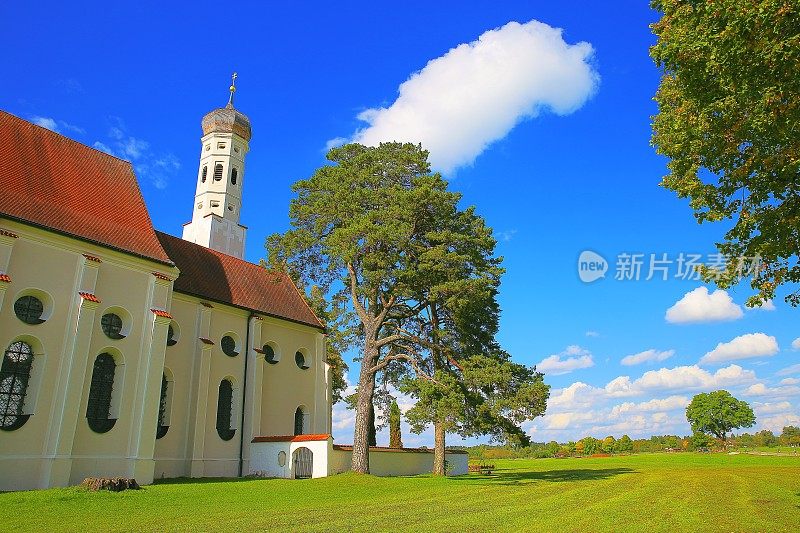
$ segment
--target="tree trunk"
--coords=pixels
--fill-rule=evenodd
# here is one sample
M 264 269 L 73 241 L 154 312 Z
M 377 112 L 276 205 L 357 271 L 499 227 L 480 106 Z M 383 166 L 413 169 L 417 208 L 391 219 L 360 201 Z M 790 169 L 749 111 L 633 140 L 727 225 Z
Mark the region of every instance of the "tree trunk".
M 377 446 L 376 436 L 375 415 L 375 410 L 374 403 L 371 402 L 370 408 L 370 412 L 368 430 L 368 444 L 371 448 Z
M 433 475 L 442 476 L 446 476 L 445 461 L 445 433 L 444 422 L 440 420 L 434 421 L 435 439 L 433 469 Z
M 356 411 L 351 468 L 353 472 L 369 474 L 369 432 L 370 414 L 375 385 L 375 376 L 370 370 L 378 355 L 378 351 L 368 337 L 361 363 L 358 386 L 358 397 L 356 407 Z

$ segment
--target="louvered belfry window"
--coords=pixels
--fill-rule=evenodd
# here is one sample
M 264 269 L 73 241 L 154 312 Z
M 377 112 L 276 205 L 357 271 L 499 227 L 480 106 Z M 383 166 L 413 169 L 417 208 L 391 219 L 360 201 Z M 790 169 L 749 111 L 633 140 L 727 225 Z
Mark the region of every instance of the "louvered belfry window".
M 162 374 L 162 378 L 158 416 L 156 439 L 160 439 L 168 433 L 169 426 L 164 424 L 166 414 L 167 400 L 167 394 L 169 383 L 166 378 L 166 376 Z
M 231 172 L 231 183 L 234 185 L 238 184 L 237 183 L 238 174 L 238 170 L 235 168 L 233 168 Z
M 29 382 L 33 359 L 33 351 L 31 345 L 21 340 L 10 344 L 5 352 L 0 370 L 0 429 L 10 431 L 21 428 L 30 416 L 23 414 L 24 404 Z
M 221 181 L 223 176 L 223 165 L 219 163 L 218 162 L 215 166 L 214 171 L 214 181 Z
M 107 353 L 99 354 L 94 363 L 91 385 L 90 386 L 86 417 L 90 428 L 97 433 L 104 433 L 113 428 L 116 420 L 110 418 L 110 412 L 116 365 L 113 357 Z
M 225 441 L 231 440 L 235 434 L 235 429 L 231 428 L 233 400 L 233 391 L 231 382 L 225 379 L 220 382 L 219 389 L 217 411 L 217 417 L 216 428 L 221 439 Z
M 205 183 L 207 178 L 208 167 L 206 166 L 204 166 L 202 170 L 202 174 L 201 181 L 203 183 Z

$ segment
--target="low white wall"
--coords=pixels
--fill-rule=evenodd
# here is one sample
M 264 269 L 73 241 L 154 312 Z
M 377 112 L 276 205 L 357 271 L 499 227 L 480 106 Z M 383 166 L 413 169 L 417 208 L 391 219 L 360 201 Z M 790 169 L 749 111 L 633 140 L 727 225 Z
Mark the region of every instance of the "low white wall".
M 433 451 L 406 449 L 398 449 L 372 448 L 370 452 L 370 473 L 377 476 L 403 476 L 430 473 L 433 467 Z M 331 474 L 339 473 L 350 470 L 352 455 L 352 450 L 347 447 L 343 449 L 332 447 L 330 460 Z M 462 475 L 468 473 L 468 455 L 464 453 L 456 453 L 446 452 L 446 458 L 449 475 Z
M 352 455 L 351 447 L 333 446 L 332 439 L 324 440 L 295 442 L 289 441 L 263 442 L 254 442 L 250 444 L 250 474 L 266 477 L 293 478 L 292 455 L 298 448 L 305 447 L 311 450 L 313 458 L 312 477 L 317 478 L 349 471 L 351 467 Z M 373 448 L 370 451 L 370 473 L 377 476 L 405 476 L 431 473 L 433 466 L 433 450 Z M 462 475 L 468 473 L 468 457 L 467 453 L 447 452 L 448 475 Z M 279 459 L 280 452 L 285 453 L 285 463 L 281 465 Z

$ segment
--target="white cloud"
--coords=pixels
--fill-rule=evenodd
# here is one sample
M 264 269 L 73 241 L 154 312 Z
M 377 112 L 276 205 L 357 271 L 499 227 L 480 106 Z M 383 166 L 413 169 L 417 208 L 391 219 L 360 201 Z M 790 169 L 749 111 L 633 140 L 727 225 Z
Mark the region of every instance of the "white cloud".
M 794 339 L 791 344 L 793 350 L 800 350 L 800 337 Z
M 449 173 L 462 166 L 468 165 L 492 143 L 506 136 L 515 125 L 548 109 L 561 116 L 576 111 L 594 94 L 600 78 L 592 65 L 593 47 L 585 42 L 570 45 L 562 38 L 562 31 L 532 19 L 526 23 L 510 22 L 503 27 L 485 32 L 475 41 L 458 45 L 442 56 L 428 62 L 425 67 L 399 86 L 397 99 L 389 107 L 366 109 L 357 118 L 369 125 L 353 134 L 352 140 L 370 146 L 385 141 L 404 141 L 422 144 L 430 153 L 430 160 L 434 169 Z M 334 139 L 328 143 L 336 144 L 342 139 Z
M 791 425 L 800 426 L 800 416 L 793 413 L 785 413 L 773 416 L 760 418 L 758 422 L 760 428 L 772 430 L 774 434 L 779 434 L 782 432 L 782 428 Z
M 648 362 L 657 362 L 665 360 L 673 356 L 674 354 L 674 350 L 660 351 L 654 349 L 650 349 L 642 352 L 624 357 L 621 361 L 621 365 L 630 366 Z
M 754 307 L 750 309 L 756 310 L 769 311 L 774 311 L 777 309 L 773 302 L 773 300 L 767 300 L 760 306 Z
M 99 141 L 97 141 L 93 144 L 93 148 L 94 148 L 110 155 L 115 155 L 112 149 L 105 144 Z
M 546 374 L 559 375 L 568 373 L 578 369 L 588 368 L 594 366 L 592 354 L 587 350 L 576 345 L 572 345 L 567 347 L 564 351 L 558 354 L 554 354 L 544 359 L 536 365 L 537 369 Z
M 772 356 L 778 353 L 779 348 L 775 337 L 767 335 L 763 333 L 752 333 L 739 336 L 726 343 L 720 343 L 712 350 L 704 355 L 700 360 L 700 364 L 712 364 L 735 360 L 757 357 Z
M 745 394 L 749 396 L 766 396 L 774 398 L 783 398 L 796 396 L 800 395 L 800 387 L 796 386 L 792 384 L 788 385 L 780 385 L 776 387 L 770 387 L 762 383 L 757 383 L 752 385 L 745 390 Z
M 82 128 L 66 122 L 49 117 L 34 116 L 29 120 L 37 125 L 58 133 L 66 131 L 78 134 L 86 134 L 85 130 Z
M 793 374 L 800 373 L 800 364 L 796 364 L 782 369 L 775 373 L 778 376 L 784 376 Z
M 570 411 L 578 409 L 582 409 L 587 410 L 597 403 L 604 393 L 603 389 L 600 389 L 579 381 L 572 384 L 565 388 L 553 390 L 547 404 L 547 412 Z
M 800 379 L 796 378 L 784 378 L 786 379 L 782 379 L 779 383 L 781 385 L 800 385 Z
M 59 131 L 57 123 L 55 119 L 49 117 L 33 116 L 30 120 L 35 124 L 41 127 L 46 128 L 52 131 L 57 132 Z
M 614 406 L 611 410 L 610 415 L 613 419 L 622 416 L 629 416 L 634 413 L 653 412 L 663 412 L 684 409 L 688 405 L 690 401 L 687 397 L 676 395 L 661 399 L 654 398 L 648 401 L 637 403 L 627 402 Z
M 171 177 L 182 167 L 177 157 L 170 153 L 157 153 L 151 149 L 150 143 L 144 140 L 128 134 L 124 123 L 119 117 L 111 117 L 112 125 L 109 129 L 107 142 L 95 141 L 93 147 L 108 154 L 131 162 L 134 166 L 137 176 L 147 180 L 157 189 L 165 189 L 168 185 Z
M 695 365 L 674 367 L 670 369 L 666 368 L 645 372 L 640 378 L 633 380 L 628 376 L 621 376 L 611 381 L 605 386 L 605 390 L 610 397 L 623 397 L 640 395 L 657 390 L 707 390 L 744 384 L 755 381 L 755 373 L 736 365 L 732 365 L 718 370 L 713 374 Z
M 596 338 L 600 336 L 599 332 L 593 330 L 589 330 L 584 334 L 588 337 Z
M 732 300 L 726 291 L 719 289 L 710 294 L 707 287 L 699 287 L 685 294 L 682 298 L 666 311 L 665 320 L 671 323 L 691 323 L 736 320 L 743 316 L 742 308 Z
M 789 411 L 792 409 L 791 403 L 787 401 L 775 403 L 766 403 L 754 402 L 753 407 L 756 415 L 758 416 L 777 413 L 781 413 Z

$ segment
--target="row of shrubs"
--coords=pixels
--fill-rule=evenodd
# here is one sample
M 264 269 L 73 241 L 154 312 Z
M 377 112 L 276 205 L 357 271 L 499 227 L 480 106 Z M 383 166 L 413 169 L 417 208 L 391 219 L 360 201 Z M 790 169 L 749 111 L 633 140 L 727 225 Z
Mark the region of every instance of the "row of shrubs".
M 625 434 L 618 439 L 610 435 L 602 439 L 587 437 L 580 440 L 561 443 L 554 441 L 546 443 L 532 443 L 527 446 L 502 446 L 480 445 L 466 448 L 472 460 L 484 460 L 508 458 L 544 458 L 607 455 L 614 454 L 692 451 L 728 451 L 732 449 L 771 448 L 787 447 L 797 449 L 800 445 L 800 429 L 793 426 L 787 426 L 780 435 L 776 436 L 772 431 L 763 430 L 751 435 L 747 433 L 729 437 L 724 441 L 702 434 L 681 437 L 676 435 L 653 436 L 648 439 L 632 439 Z

